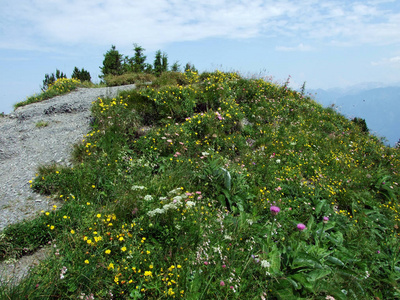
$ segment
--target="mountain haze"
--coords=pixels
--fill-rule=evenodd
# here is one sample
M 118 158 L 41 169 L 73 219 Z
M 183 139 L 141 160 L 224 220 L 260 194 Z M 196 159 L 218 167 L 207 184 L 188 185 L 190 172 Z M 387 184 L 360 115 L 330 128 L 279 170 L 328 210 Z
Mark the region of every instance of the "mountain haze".
M 336 109 L 341 113 L 350 118 L 358 117 L 365 119 L 371 133 L 381 138 L 385 138 L 385 141 L 392 146 L 399 140 L 400 136 L 399 127 L 400 129 L 400 120 L 397 115 L 400 111 L 400 86 L 379 87 L 379 84 L 371 84 L 372 87 L 358 86 L 353 89 L 329 89 L 327 90 L 319 89 L 311 91 L 315 100 L 325 106 L 335 105 Z

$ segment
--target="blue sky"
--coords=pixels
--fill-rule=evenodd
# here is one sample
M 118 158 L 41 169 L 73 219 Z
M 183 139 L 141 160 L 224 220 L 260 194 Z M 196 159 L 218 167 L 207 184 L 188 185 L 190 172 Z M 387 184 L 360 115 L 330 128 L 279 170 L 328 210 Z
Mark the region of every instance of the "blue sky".
M 102 64 L 104 54 L 114 45 L 124 55 L 133 56 L 133 42 L 146 49 L 147 63 L 153 63 L 155 51 L 159 49 L 167 53 L 170 63 L 177 61 L 183 65 L 190 61 L 200 71 L 210 71 L 218 68 L 224 71 L 238 71 L 246 75 L 257 74 L 272 77 L 274 81 L 283 82 L 291 75 L 291 86 L 298 89 L 305 80 L 308 89 L 342 87 L 365 82 L 381 82 L 387 84 L 400 83 L 400 0 L 365 0 L 361 1 L 341 0 L 229 0 L 84 0 L 16 0 L 12 1 L 0 0 L 0 112 L 10 112 L 13 104 L 39 91 L 45 74 L 54 72 L 58 68 L 70 77 L 74 67 L 84 68 L 90 72 L 94 81 L 98 81 L 99 68 Z

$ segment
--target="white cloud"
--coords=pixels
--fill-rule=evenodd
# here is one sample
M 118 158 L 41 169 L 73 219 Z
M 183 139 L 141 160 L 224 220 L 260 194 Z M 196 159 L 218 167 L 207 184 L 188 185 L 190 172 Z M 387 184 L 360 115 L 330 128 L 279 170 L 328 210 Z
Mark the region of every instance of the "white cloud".
M 397 56 L 389 58 L 384 58 L 376 62 L 371 62 L 371 65 L 374 66 L 386 66 L 395 67 L 399 68 L 400 66 L 400 56 Z
M 287 52 L 302 51 L 300 52 L 312 51 L 313 49 L 313 47 L 306 45 L 305 45 L 302 43 L 299 44 L 299 45 L 292 47 L 280 46 L 276 47 L 276 50 L 279 51 Z
M 400 7 L 396 2 L 380 0 L 360 1 L 334 0 L 327 1 L 309 0 L 298 1 L 292 0 L 275 1 L 271 0 L 216 0 L 212 1 L 184 0 L 135 0 L 87 0 L 83 1 L 73 0 L 68 1 L 56 0 L 18 0 L 3 2 L 0 14 L 0 48 L 17 49 L 40 49 L 44 47 L 51 49 L 57 45 L 72 45 L 78 47 L 83 44 L 107 46 L 114 44 L 123 47 L 131 47 L 135 41 L 149 50 L 156 50 L 166 43 L 196 40 L 213 37 L 236 39 L 273 37 L 291 37 L 309 44 L 313 41 L 326 42 L 333 44 L 351 44 L 358 43 L 387 45 L 400 42 Z M 278 47 L 282 51 L 308 51 L 310 46 L 299 44 L 296 48 Z M 389 4 L 394 9 L 388 10 Z

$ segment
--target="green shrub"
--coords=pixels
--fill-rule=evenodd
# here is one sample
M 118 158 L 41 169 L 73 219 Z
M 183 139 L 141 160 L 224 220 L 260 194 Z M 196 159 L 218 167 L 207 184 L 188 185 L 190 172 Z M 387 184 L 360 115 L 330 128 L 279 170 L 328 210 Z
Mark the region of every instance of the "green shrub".
M 141 83 L 145 84 L 146 83 L 150 83 L 154 80 L 155 76 L 151 74 L 143 73 L 124 73 L 126 74 L 118 75 L 108 75 L 104 77 L 104 80 L 107 86 L 118 86 L 132 84 Z
M 66 79 L 67 78 L 65 74 L 59 70 L 57 68 L 56 73 L 57 74 L 52 73 L 51 75 L 47 74 L 45 74 L 45 78 L 43 81 L 43 85 L 42 90 L 43 92 L 47 90 L 50 86 L 56 82 L 56 80 L 64 78 Z
M 82 82 L 86 81 L 90 82 L 91 80 L 91 78 L 90 73 L 83 68 L 80 70 L 76 67 L 75 67 L 71 76 L 71 78 L 73 78 L 81 81 Z
M 79 87 L 84 86 L 79 80 L 73 79 L 61 78 L 56 80 L 53 84 L 49 85 L 47 89 L 40 94 L 39 95 L 35 95 L 28 97 L 25 101 L 19 102 L 14 105 L 14 109 L 33 103 L 38 102 L 49 99 L 56 96 L 65 94 L 71 92 Z
M 365 119 L 360 118 L 356 117 L 352 119 L 352 121 L 355 125 L 359 127 L 362 132 L 367 133 L 369 132 L 369 130 L 366 123 Z

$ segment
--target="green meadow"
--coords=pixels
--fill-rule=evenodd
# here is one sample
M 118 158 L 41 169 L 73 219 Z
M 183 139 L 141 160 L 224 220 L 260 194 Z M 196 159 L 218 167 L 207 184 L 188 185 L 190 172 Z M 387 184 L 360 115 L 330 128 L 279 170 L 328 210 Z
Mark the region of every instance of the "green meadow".
M 31 184 L 36 192 L 58 198 L 60 203 L 33 220 L 9 226 L 0 235 L 0 259 L 5 260 L 18 258 L 49 244 L 51 248 L 49 258 L 31 270 L 30 275 L 16 285 L 0 286 L 0 299 L 319 299 L 400 299 L 400 293 L 400 203 L 400 149 L 387 147 L 381 140 L 331 108 L 325 108 L 304 94 L 266 80 L 244 78 L 237 74 L 217 71 L 201 73 L 189 72 L 164 72 L 149 83 L 138 84 L 136 89 L 123 92 L 113 99 L 93 99 L 92 114 L 94 120 L 91 131 L 74 147 L 72 168 L 58 165 L 41 166 Z M 58 81 L 60 88 L 71 85 L 70 79 Z

